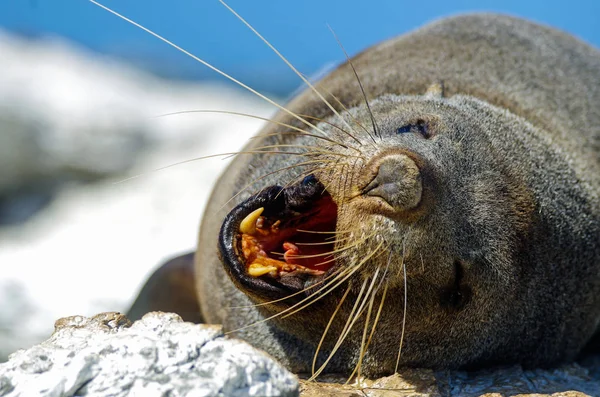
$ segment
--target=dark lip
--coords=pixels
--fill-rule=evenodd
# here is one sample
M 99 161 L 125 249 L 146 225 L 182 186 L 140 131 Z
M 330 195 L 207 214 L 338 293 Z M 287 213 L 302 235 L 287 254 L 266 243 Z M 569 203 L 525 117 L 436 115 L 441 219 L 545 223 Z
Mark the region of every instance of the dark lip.
M 218 243 L 220 258 L 227 273 L 237 287 L 241 290 L 259 300 L 274 300 L 294 294 L 308 287 L 305 279 L 293 277 L 279 280 L 260 277 L 254 277 L 247 274 L 246 266 L 242 259 L 241 246 L 239 235 L 239 227 L 242 220 L 249 214 L 259 208 L 264 207 L 264 216 L 285 217 L 309 210 L 312 204 L 326 192 L 324 186 L 311 175 L 305 178 L 302 182 L 285 188 L 276 185 L 265 188 L 236 206 L 225 218 L 220 230 Z M 312 277 L 311 283 L 328 276 L 338 266 L 335 265 L 323 275 Z M 292 303 L 312 293 L 311 287 L 303 294 L 294 295 Z

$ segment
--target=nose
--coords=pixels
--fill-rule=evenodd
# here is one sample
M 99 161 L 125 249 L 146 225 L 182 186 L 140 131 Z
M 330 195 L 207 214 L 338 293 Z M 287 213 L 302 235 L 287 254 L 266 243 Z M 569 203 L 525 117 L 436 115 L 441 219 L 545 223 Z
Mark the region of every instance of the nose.
M 402 154 L 394 154 L 383 157 L 379 164 L 375 178 L 363 189 L 363 194 L 370 196 L 379 197 L 389 204 L 397 212 L 402 212 L 414 208 L 420 203 L 422 194 L 422 180 L 420 170 L 416 163 L 409 156 Z

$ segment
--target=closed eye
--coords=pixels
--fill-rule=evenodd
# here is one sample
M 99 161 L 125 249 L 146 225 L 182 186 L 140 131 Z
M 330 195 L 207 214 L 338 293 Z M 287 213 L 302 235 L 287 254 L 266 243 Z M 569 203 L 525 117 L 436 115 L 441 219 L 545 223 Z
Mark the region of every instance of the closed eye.
M 429 131 L 428 124 L 423 120 L 419 119 L 414 123 L 408 124 L 401 127 L 396 130 L 396 134 L 413 133 L 417 133 L 421 134 L 424 138 L 428 139 L 432 136 Z

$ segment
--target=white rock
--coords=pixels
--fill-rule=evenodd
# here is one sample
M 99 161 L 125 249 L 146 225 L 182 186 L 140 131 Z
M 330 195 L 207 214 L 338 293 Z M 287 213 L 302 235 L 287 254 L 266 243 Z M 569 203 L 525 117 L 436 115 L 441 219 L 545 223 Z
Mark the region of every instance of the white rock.
M 198 325 L 183 322 L 176 314 L 154 312 L 131 325 L 125 317 L 117 313 L 104 313 L 91 318 L 77 316 L 59 320 L 54 334 L 46 341 L 27 350 L 21 350 L 11 355 L 10 360 L 0 365 L 0 395 L 5 397 L 28 396 L 134 396 L 297 396 L 299 384 L 296 378 L 266 354 L 241 341 L 225 337 L 218 326 Z

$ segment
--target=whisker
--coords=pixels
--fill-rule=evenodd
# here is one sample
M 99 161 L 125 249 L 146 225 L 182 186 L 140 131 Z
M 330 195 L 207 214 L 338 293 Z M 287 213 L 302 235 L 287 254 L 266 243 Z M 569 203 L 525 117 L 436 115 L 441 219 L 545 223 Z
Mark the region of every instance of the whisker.
M 324 167 L 317 167 L 313 168 L 309 171 L 302 173 L 295 178 L 290 180 L 284 185 L 282 190 L 274 197 L 276 198 L 280 197 L 278 196 L 283 193 L 284 189 L 300 181 L 305 177 L 313 173 L 317 170 L 321 171 L 325 171 L 329 169 L 334 169 L 333 166 L 328 165 Z M 326 159 L 328 160 L 317 160 L 319 164 L 332 163 L 337 163 L 337 161 Z M 339 155 L 335 153 L 331 153 L 334 155 Z M 307 157 L 311 157 L 308 154 Z
M 256 183 L 264 179 L 277 173 L 285 171 L 291 169 L 317 163 L 318 164 L 329 162 L 334 162 L 331 160 L 312 160 L 310 161 L 306 161 L 298 163 L 285 167 L 276 170 L 268 173 L 256 178 L 250 182 L 223 204 L 219 209 L 220 210 L 226 206 L 233 200 L 245 191 L 250 187 Z M 312 172 L 317 169 L 313 168 Z
M 358 307 L 362 296 L 369 280 L 365 279 L 362 284 L 361 288 L 350 313 L 342 331 L 332 350 L 323 364 L 319 368 L 317 371 L 313 371 L 311 376 L 307 381 L 313 381 L 321 373 L 337 351 L 337 349 L 341 344 L 340 340 L 344 334 L 345 330 L 348 329 L 349 323 L 355 318 L 354 314 Z
M 178 166 L 206 159 L 219 157 L 234 156 L 242 154 L 276 154 L 299 155 L 303 156 L 305 153 L 293 152 L 278 151 L 256 150 L 250 150 L 252 151 L 247 151 L 229 152 L 221 153 L 198 157 L 190 159 L 185 160 L 154 169 L 150 171 L 139 174 L 114 182 L 113 184 L 120 184 L 131 180 L 136 179 L 149 174 L 161 171 Z M 324 163 L 329 162 L 335 162 L 332 160 L 319 160 L 314 162 Z
M 340 273 L 340 277 L 343 277 L 343 279 L 330 289 L 317 297 L 315 300 L 297 309 L 290 313 L 288 313 L 281 318 L 286 318 L 306 308 L 324 297 L 332 291 L 336 289 L 340 284 L 344 282 L 365 263 L 373 256 L 375 252 L 373 252 L 365 258 L 357 265 L 351 267 L 343 270 L 349 273 L 346 277 L 345 273 Z M 380 247 L 383 243 L 380 243 L 380 245 L 376 250 Z M 331 283 L 335 282 L 336 280 L 335 278 Z M 323 287 L 324 290 L 327 287 Z
M 296 308 L 313 298 L 313 296 L 307 297 L 286 309 L 269 317 L 256 322 L 234 330 L 224 333 L 228 334 L 242 330 L 256 325 L 270 320 L 285 314 L 284 318 L 306 308 L 311 304 L 321 299 L 334 290 L 343 283 L 374 255 L 383 244 L 381 242 L 378 247 L 357 265 L 341 270 L 329 283 L 322 287 L 319 291 L 321 291 L 327 288 L 329 289 L 320 295 L 307 305 L 295 311 Z M 332 283 L 336 283 L 335 285 L 331 286 Z M 293 310 L 295 310 L 291 313 L 287 313 Z
M 382 311 L 384 302 L 387 294 L 387 290 L 389 285 L 389 279 L 386 277 L 388 272 L 391 261 L 392 256 L 391 252 L 390 252 L 384 273 L 382 277 L 382 281 L 385 281 L 385 284 L 381 300 L 377 314 L 374 323 L 372 330 L 367 343 L 367 347 L 368 347 L 375 331 L 376 324 L 377 324 Z M 378 289 L 381 287 L 379 285 Z
M 344 246 L 339 249 L 332 251 L 328 252 L 327 254 L 337 253 L 342 252 L 355 247 L 361 244 L 378 233 L 376 231 L 362 238 L 357 240 L 353 243 L 349 245 Z M 326 243 L 306 243 L 302 245 L 319 244 L 330 244 L 333 242 L 328 242 Z M 313 257 L 310 255 L 303 256 L 300 255 L 292 257 L 294 258 L 307 257 L 305 258 Z M 347 237 L 338 241 L 343 241 L 351 239 L 351 237 Z M 303 243 L 297 243 L 294 245 L 300 245 Z M 323 256 L 321 255 L 313 255 L 316 256 Z M 281 253 L 276 253 L 279 254 Z
M 338 243 L 348 240 L 352 237 L 347 237 L 345 238 L 330 240 L 330 238 L 327 238 L 328 241 L 312 243 L 301 243 L 299 242 L 294 244 L 298 246 L 311 246 L 326 245 Z
M 289 307 L 280 312 L 268 317 L 250 324 L 234 330 L 223 333 L 226 335 L 248 328 L 255 326 L 262 323 L 266 322 L 283 315 L 295 309 L 302 304 L 312 299 L 312 295 Z M 353 269 L 345 269 L 338 274 L 327 286 L 323 286 L 320 290 L 324 289 L 334 282 L 336 282 L 339 278 L 343 278 L 338 282 L 326 293 L 328 293 L 332 291 L 348 279 L 352 274 L 358 270 L 358 267 Z M 315 299 L 315 303 L 316 302 L 327 294 L 324 294 Z M 299 310 L 294 311 L 293 314 L 303 309 L 304 307 Z M 285 318 L 285 316 L 281 318 Z
M 323 279 L 308 287 L 300 291 L 294 293 L 285 297 L 270 301 L 257 304 L 238 306 L 231 306 L 228 308 L 241 308 L 258 307 L 280 302 L 307 291 L 327 281 L 338 274 L 342 273 L 342 271 L 338 270 L 327 276 Z M 352 246 L 353 247 L 367 240 L 371 237 L 376 234 L 375 232 L 362 239 Z M 339 259 L 339 256 L 334 256 L 334 258 L 330 260 L 316 264 L 315 266 L 318 266 L 329 263 L 332 261 Z M 347 238 L 343 240 L 347 240 Z M 386 271 L 387 274 L 387 268 Z
M 391 252 L 387 261 L 385 270 L 383 275 L 382 275 L 380 283 L 375 290 L 372 299 L 373 301 L 377 293 L 380 289 L 383 282 L 385 282 L 384 288 L 380 302 L 370 333 L 363 350 L 362 349 L 358 365 L 355 368 L 351 375 L 349 376 L 348 381 L 353 378 L 355 373 L 358 372 L 357 378 L 361 378 L 361 367 L 364 356 L 371 342 L 381 315 L 387 293 L 389 282 L 390 281 L 386 278 L 391 260 Z M 369 311 L 370 312 L 373 302 L 370 302 Z M 366 332 L 366 325 L 365 330 Z
M 348 109 L 341 101 L 341 100 L 330 91 L 325 89 L 326 88 L 321 88 L 337 102 L 343 110 L 347 112 L 348 115 L 352 120 L 355 123 L 366 132 L 366 133 L 373 141 L 373 138 L 368 130 L 352 113 L 348 111 Z M 310 119 L 316 119 L 326 123 L 324 120 L 319 119 L 315 117 L 309 117 L 303 114 L 302 117 L 306 117 Z M 334 124 L 328 122 L 328 124 L 341 130 L 341 128 Z M 369 142 L 375 147 L 374 142 Z
M 291 259 L 303 259 L 316 258 L 324 256 L 329 256 L 335 253 L 337 253 L 345 251 L 350 248 L 345 248 L 329 251 L 324 253 L 308 255 L 289 255 L 288 258 Z M 276 252 L 271 252 L 271 254 L 279 256 L 284 256 L 285 254 L 286 253 Z
M 337 249 L 326 252 L 326 253 L 310 255 L 290 255 L 289 259 L 304 259 L 324 256 L 326 257 L 333 256 L 331 259 L 318 263 L 312 266 L 320 266 L 324 265 L 341 258 L 341 256 L 335 254 L 340 254 L 361 244 L 368 240 L 370 238 L 378 233 L 374 232 L 362 238 L 357 240 L 353 243 L 349 245 L 343 246 Z M 270 253 L 279 256 L 284 256 L 284 253 L 274 252 Z M 350 239 L 348 238 L 343 240 Z
M 314 120 L 328 125 L 332 127 L 337 129 L 345 134 L 349 134 L 346 130 L 337 125 L 322 118 L 317 117 L 305 114 L 298 114 L 302 117 L 310 120 Z M 344 111 L 348 111 L 347 107 L 334 95 L 329 91 L 323 88 L 322 88 L 326 93 L 336 100 L 336 101 Z M 348 114 L 352 119 L 356 123 L 368 133 L 369 132 L 365 128 L 352 114 L 348 112 Z
M 407 286 L 406 265 L 404 259 L 404 241 L 403 244 L 402 266 L 404 278 L 404 307 L 401 333 L 400 344 L 396 363 L 394 372 L 397 373 L 401 356 L 405 331 L 406 316 L 407 308 Z
M 340 273 L 340 270 L 333 272 L 329 275 L 315 283 L 301 290 L 291 294 L 284 297 L 269 301 L 256 304 L 235 306 L 228 306 L 228 308 L 233 309 L 260 307 L 265 306 L 284 301 L 290 298 L 306 292 L 324 283 L 335 276 Z
M 299 131 L 283 131 L 271 133 L 263 133 L 250 137 L 249 140 L 259 139 L 265 137 L 275 136 L 296 135 L 302 135 L 312 137 L 312 138 L 324 140 L 329 142 L 343 147 L 349 149 L 351 149 L 361 154 L 363 153 L 358 149 L 352 146 L 344 144 L 329 138 L 320 135 L 312 134 L 303 130 L 299 129 Z
M 299 152 L 299 154 L 312 155 L 316 154 L 318 155 L 325 154 L 333 156 L 337 156 L 351 158 L 359 158 L 364 160 L 364 156 L 357 156 L 353 155 L 334 152 L 327 150 L 317 146 L 304 145 L 284 144 L 278 144 L 274 145 L 269 145 L 261 146 L 254 148 L 255 150 L 262 149 L 274 148 L 285 147 L 294 148 L 311 149 L 311 152 Z
M 338 43 L 340 47 L 344 53 L 349 65 L 350 65 L 356 78 L 359 85 L 367 108 L 371 119 L 375 135 L 379 134 L 376 122 L 373 114 L 370 107 L 363 85 L 353 64 L 349 56 L 341 42 L 336 34 L 328 24 L 328 27 Z M 376 143 L 374 138 L 369 134 L 374 143 Z
M 353 374 L 357 372 L 358 379 L 361 375 L 361 370 L 362 364 L 367 348 L 366 344 L 367 336 L 367 330 L 368 330 L 375 298 L 377 290 L 375 290 L 371 295 L 367 309 L 367 312 L 365 320 L 365 324 L 363 328 L 363 333 L 361 341 L 361 346 L 359 355 L 359 359 L 358 363 L 353 372 L 348 379 L 347 383 L 355 375 Z
M 389 285 L 389 280 L 386 280 L 386 282 L 383 291 L 382 296 L 376 317 L 374 321 L 374 324 L 368 339 L 367 344 L 367 349 L 370 344 L 375 331 L 376 325 L 377 325 L 383 308 Z
M 315 373 L 315 369 L 317 358 L 323 343 L 332 323 L 338 312 L 345 300 L 353 285 L 349 284 L 344 294 L 340 300 L 331 316 L 318 344 L 314 355 L 312 363 L 311 372 L 313 374 Z
M 207 67 L 215 72 L 231 81 L 269 103 L 303 123 L 313 128 L 324 135 L 326 135 L 324 132 L 311 123 L 303 119 L 295 113 L 279 104 L 271 99 L 245 84 L 207 62 L 191 53 L 162 36 L 156 33 L 142 25 L 125 16 L 94 0 L 88 0 L 88 1 L 125 21 L 135 26 L 160 40 L 179 51 Z
M 280 59 L 285 62 L 292 71 L 306 83 L 311 90 L 323 101 L 335 115 L 339 117 L 342 122 L 352 131 L 352 127 L 348 123 L 338 112 L 304 76 L 267 40 L 250 24 L 227 4 L 223 0 L 219 0 L 226 8 L 244 24 L 273 51 L 277 54 Z M 348 133 L 348 136 L 353 139 L 359 144 L 361 144 L 360 140 Z
M 301 229 L 296 229 L 297 232 L 307 233 L 314 234 L 345 234 L 354 232 L 360 229 L 358 228 L 354 229 L 352 229 L 345 231 L 334 231 L 330 232 L 324 231 L 313 231 Z
M 178 115 L 199 113 L 218 114 L 223 114 L 239 116 L 251 118 L 282 126 L 293 130 L 304 135 L 310 136 L 316 139 L 324 140 L 342 147 L 352 149 L 360 153 L 360 150 L 354 147 L 334 140 L 326 136 L 314 134 L 311 133 L 293 125 L 277 121 L 264 117 L 240 112 L 217 110 L 200 110 L 188 110 L 166 113 L 156 116 L 157 117 L 162 117 Z M 274 133 L 272 134 L 260 134 L 252 137 L 249 139 L 254 139 L 266 136 L 273 136 L 282 135 L 285 133 Z
M 362 314 L 365 305 L 370 296 L 372 290 L 375 284 L 380 268 L 378 268 L 374 274 L 368 289 L 364 297 L 362 296 L 365 286 L 369 279 L 365 279 L 358 296 L 356 299 L 355 304 L 350 314 L 343 330 L 338 339 L 327 360 L 322 365 L 317 372 L 313 374 L 309 380 L 314 380 L 325 368 L 346 338 L 354 325 L 358 319 Z

